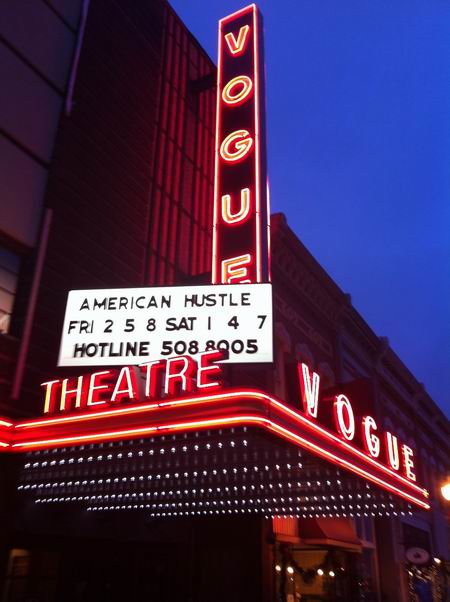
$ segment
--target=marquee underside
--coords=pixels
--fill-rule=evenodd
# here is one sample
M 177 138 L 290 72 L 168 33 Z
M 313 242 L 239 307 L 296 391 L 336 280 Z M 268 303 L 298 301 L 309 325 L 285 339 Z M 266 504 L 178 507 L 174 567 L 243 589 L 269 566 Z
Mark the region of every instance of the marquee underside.
M 92 512 L 125 511 L 145 511 L 151 517 L 178 517 L 192 515 L 235 515 L 260 514 L 265 516 L 338 517 L 366 515 L 389 516 L 412 512 L 412 505 L 286 441 L 253 427 L 242 427 L 208 430 L 143 439 L 48 450 L 29 453 L 22 475 L 19 490 L 31 496 L 38 505 L 73 504 Z
M 213 513 L 261 513 L 265 515 L 348 516 L 367 513 L 375 515 L 429 508 L 425 491 L 280 401 L 259 391 L 225 391 L 218 394 L 146 404 L 117 406 L 107 411 L 46 418 L 17 424 L 10 428 L 9 448 L 15 451 L 30 451 L 19 489 L 33 494 L 38 504 L 75 503 L 93 511 L 114 510 L 146 510 L 156 516 Z

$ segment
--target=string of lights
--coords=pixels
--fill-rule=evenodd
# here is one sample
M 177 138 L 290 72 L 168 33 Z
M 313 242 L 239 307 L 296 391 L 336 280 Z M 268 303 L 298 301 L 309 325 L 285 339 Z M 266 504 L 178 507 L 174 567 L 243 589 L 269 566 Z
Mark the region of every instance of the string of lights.
M 308 452 L 286 442 L 275 442 L 270 437 L 248 427 L 174 435 L 34 452 L 28 453 L 18 490 L 31 496 L 42 506 L 60 503 L 78 505 L 89 511 L 106 511 L 145 510 L 153 517 L 251 513 L 267 516 L 312 517 L 394 516 L 411 512 L 411 507 L 386 491 L 364 482 L 343 470 L 318 459 Z

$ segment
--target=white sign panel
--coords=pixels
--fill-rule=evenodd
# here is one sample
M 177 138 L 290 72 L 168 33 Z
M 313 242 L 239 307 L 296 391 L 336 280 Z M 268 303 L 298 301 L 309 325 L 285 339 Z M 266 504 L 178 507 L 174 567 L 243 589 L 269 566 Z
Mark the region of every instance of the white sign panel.
M 66 309 L 58 366 L 133 365 L 176 355 L 190 355 L 195 358 L 197 353 L 213 349 L 224 349 L 229 351 L 229 362 L 238 363 L 273 362 L 272 288 L 270 284 L 234 284 L 228 285 L 190 286 L 143 288 L 76 290 L 69 292 Z

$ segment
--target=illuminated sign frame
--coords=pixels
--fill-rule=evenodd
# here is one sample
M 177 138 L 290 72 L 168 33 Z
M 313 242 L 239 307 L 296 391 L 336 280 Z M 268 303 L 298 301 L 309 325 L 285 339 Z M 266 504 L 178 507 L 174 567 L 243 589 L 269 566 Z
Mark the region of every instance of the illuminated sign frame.
M 58 366 L 105 366 L 134 364 L 186 354 L 195 357 L 204 351 L 217 348 L 229 352 L 228 363 L 271 363 L 273 359 L 273 336 L 272 285 L 268 283 L 234 285 L 200 285 L 72 290 L 68 293 L 58 361 Z
M 269 227 L 270 211 L 268 205 L 265 115 L 265 89 L 262 16 L 254 3 L 226 17 L 219 21 L 216 126 L 213 245 L 212 260 L 212 284 L 262 283 L 270 281 L 269 250 Z

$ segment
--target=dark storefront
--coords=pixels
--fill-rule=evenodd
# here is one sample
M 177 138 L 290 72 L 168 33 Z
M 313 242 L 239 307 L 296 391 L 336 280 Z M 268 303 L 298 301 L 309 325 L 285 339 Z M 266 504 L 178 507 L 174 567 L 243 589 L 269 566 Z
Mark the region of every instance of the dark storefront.
M 1 453 L 0 544 L 3 601 L 114 600 L 266 601 L 361 600 L 412 601 L 418 588 L 433 590 L 436 602 L 444 599 L 443 574 L 447 546 L 445 509 L 437 496 L 437 486 L 448 470 L 448 421 L 388 345 L 371 330 L 345 295 L 299 241 L 282 214 L 272 215 L 269 255 L 265 168 L 262 39 L 256 38 L 256 13 L 244 11 L 239 33 L 228 38 L 220 77 L 241 79 L 231 88 L 216 132 L 216 67 L 165 1 L 93 1 L 80 7 L 73 63 L 66 82 L 71 110 L 61 111 L 40 218 L 40 233 L 35 247 L 18 244 L 5 235 L 6 247 L 19 250 L 21 265 L 9 330 L 0 336 L 2 371 L 0 412 L 17 425 L 0 424 L 0 444 L 22 446 L 19 454 Z M 157 381 L 149 409 L 125 415 L 127 407 L 144 398 L 119 400 L 113 409 L 126 409 L 93 427 L 91 417 L 67 427 L 73 416 L 84 416 L 76 378 L 112 367 L 56 367 L 68 290 L 136 287 L 236 285 L 248 276 L 249 283 L 273 282 L 273 362 L 222 364 L 221 383 L 209 401 L 190 381 L 168 392 L 167 381 Z M 56 396 L 54 417 L 70 421 L 29 427 L 29 420 L 45 419 L 42 384 L 53 380 L 74 388 L 67 398 L 77 411 L 70 414 Z M 220 132 L 239 127 L 239 144 L 220 147 L 229 162 L 215 179 Z M 252 133 L 260 148 L 250 171 L 232 162 L 250 148 Z M 407 551 L 417 548 L 429 555 L 421 566 Z M 254 113 L 243 106 L 233 108 L 248 96 L 255 103 Z M 220 221 L 213 209 L 219 201 L 228 218 Z M 241 348 L 253 354 L 256 343 L 246 338 Z M 250 210 L 253 192 L 259 204 L 253 215 Z M 235 22 L 223 21 L 224 36 Z M 398 467 L 391 447 L 398 442 Z M 228 346 L 240 352 L 240 338 Z M 185 401 L 197 392 L 200 397 L 190 404 Z M 111 369 L 115 379 L 123 363 Z M 245 53 L 253 48 L 253 63 Z

